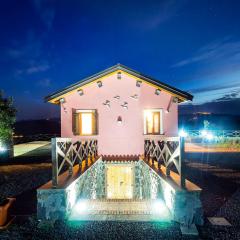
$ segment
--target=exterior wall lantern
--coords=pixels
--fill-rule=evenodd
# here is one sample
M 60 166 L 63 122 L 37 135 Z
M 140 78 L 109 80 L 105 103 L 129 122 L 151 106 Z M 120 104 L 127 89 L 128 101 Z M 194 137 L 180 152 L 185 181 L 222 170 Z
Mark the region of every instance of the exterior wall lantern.
M 99 88 L 102 87 L 103 83 L 102 85 L 102 81 L 97 81 L 97 84 Z
M 59 101 L 61 104 L 65 103 L 65 99 L 64 98 L 60 98 Z
M 118 72 L 117 75 L 117 79 L 119 79 L 120 81 L 121 77 L 121 72 Z
M 84 93 L 82 89 L 78 89 L 77 91 L 80 96 L 83 96 L 84 94 Z
M 160 95 L 161 90 L 160 89 L 156 89 L 155 92 L 156 95 Z
M 117 122 L 120 126 L 122 123 L 122 117 L 120 116 L 118 116 L 117 121 Z
M 142 81 L 138 80 L 136 82 L 136 86 L 139 87 L 141 87 Z

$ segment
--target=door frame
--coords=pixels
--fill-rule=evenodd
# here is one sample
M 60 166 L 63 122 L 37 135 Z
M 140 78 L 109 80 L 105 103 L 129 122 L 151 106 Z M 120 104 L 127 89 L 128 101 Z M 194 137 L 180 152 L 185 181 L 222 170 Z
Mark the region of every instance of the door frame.
M 125 198 L 128 199 L 134 199 L 135 197 L 135 164 L 133 163 L 122 163 L 118 162 L 120 163 L 106 163 L 105 172 L 105 180 L 106 178 L 105 185 L 105 193 L 106 199 L 107 199 L 111 200 L 111 198 L 108 198 L 108 193 L 107 195 L 108 189 L 108 181 L 107 174 L 108 166 L 120 166 L 118 165 L 124 166 L 131 167 L 132 171 L 131 170 L 132 174 L 132 198 Z M 121 199 L 115 199 L 113 197 L 112 200 L 120 200 Z

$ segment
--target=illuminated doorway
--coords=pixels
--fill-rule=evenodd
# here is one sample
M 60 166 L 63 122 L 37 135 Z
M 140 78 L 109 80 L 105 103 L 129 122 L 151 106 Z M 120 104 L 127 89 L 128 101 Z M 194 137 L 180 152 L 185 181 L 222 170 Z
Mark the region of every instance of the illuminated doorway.
M 106 169 L 108 171 L 106 172 L 107 178 L 107 198 L 110 199 L 132 199 L 133 197 L 133 166 L 130 164 L 109 164 Z

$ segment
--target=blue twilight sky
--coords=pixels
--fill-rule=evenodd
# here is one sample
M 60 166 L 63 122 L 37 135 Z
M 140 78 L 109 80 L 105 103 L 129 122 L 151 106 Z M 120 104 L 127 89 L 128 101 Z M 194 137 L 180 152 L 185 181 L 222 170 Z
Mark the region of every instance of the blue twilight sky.
M 1 0 L 0 6 L 0 89 L 4 90 L 5 94 L 13 96 L 18 110 L 18 119 L 31 119 L 53 117 L 58 116 L 58 107 L 43 102 L 44 96 L 79 80 L 84 77 L 109 67 L 119 62 L 129 67 L 144 73 L 169 84 L 192 93 L 195 97 L 193 103 L 183 107 L 186 112 L 193 111 L 208 111 L 219 113 L 239 114 L 240 106 L 240 1 L 236 0 L 196 1 L 191 0 L 123 1 L 111 1 L 51 0 L 15 0 Z

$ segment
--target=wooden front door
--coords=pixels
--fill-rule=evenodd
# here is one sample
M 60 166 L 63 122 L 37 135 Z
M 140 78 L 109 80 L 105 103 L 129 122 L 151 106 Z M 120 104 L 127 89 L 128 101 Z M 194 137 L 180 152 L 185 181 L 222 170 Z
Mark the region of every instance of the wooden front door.
M 133 197 L 133 167 L 130 165 L 125 164 L 123 165 L 117 164 L 115 165 L 111 165 L 107 166 L 107 198 L 110 199 L 132 199 Z

